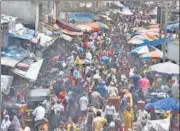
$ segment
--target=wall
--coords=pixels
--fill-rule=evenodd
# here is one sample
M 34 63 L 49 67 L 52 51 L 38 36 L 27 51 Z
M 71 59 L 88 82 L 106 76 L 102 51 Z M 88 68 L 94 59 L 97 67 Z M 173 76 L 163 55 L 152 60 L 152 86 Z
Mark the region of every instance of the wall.
M 179 63 L 179 44 L 176 44 L 180 41 L 176 40 L 175 41 L 168 43 L 167 47 L 168 57 L 167 55 L 168 59 L 169 59 L 174 61 L 178 63 Z
M 27 24 L 34 25 L 35 23 L 36 4 L 35 2 L 27 1 L 2 1 L 1 4 L 1 13 L 4 14 L 12 16 L 18 17 L 18 20 L 25 24 Z M 43 2 L 43 13 L 46 14 L 51 11 L 50 10 L 50 9 L 52 5 L 48 2 Z M 48 5 L 49 3 L 49 7 Z
M 33 3 L 29 1 L 2 1 L 1 4 L 1 12 L 4 14 L 12 16 L 18 17 L 19 20 L 26 24 L 33 24 L 35 21 L 35 3 Z

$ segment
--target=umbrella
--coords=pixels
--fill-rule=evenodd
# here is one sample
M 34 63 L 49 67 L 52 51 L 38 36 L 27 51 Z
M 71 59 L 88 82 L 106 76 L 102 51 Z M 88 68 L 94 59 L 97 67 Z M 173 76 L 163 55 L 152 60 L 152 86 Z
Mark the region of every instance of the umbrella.
M 157 40 L 158 38 L 153 35 L 149 33 L 145 33 L 145 37 L 146 35 L 149 39 L 153 40 Z
M 137 38 L 132 38 L 134 39 L 130 39 L 128 42 L 128 44 L 132 44 L 139 45 L 143 43 L 144 43 L 144 41 Z
M 162 110 L 166 110 L 166 111 L 170 110 L 179 111 L 179 101 L 177 99 L 170 97 L 164 99 L 154 102 L 155 103 L 150 103 L 146 104 L 146 108 L 157 109 Z
M 157 48 L 150 46 L 141 46 L 136 48 L 132 50 L 131 49 L 131 53 L 139 54 L 143 54 L 148 53 L 152 51 L 156 51 L 157 49 Z
M 88 32 L 92 30 L 93 29 L 89 26 L 85 25 L 77 25 L 76 27 L 80 29 L 82 30 L 80 31 L 88 31 Z
M 150 40 L 146 35 L 142 34 L 139 34 L 134 36 L 130 39 L 139 39 L 144 41 L 149 40 Z
M 163 56 L 163 52 L 161 51 L 155 50 L 157 51 L 153 51 L 145 54 L 143 54 L 139 57 L 145 59 L 149 59 L 152 58 L 150 59 L 162 58 Z
M 100 31 L 101 29 L 98 23 L 90 23 L 86 25 L 89 26 L 91 29 L 92 27 L 92 30 L 96 31 Z
M 109 30 L 110 29 L 106 24 L 99 22 L 98 23 L 98 24 L 101 30 L 104 31 L 105 30 Z
M 169 74 L 179 74 L 179 65 L 169 62 L 164 62 L 166 63 L 160 63 L 149 67 L 149 71 L 155 71 L 160 73 Z

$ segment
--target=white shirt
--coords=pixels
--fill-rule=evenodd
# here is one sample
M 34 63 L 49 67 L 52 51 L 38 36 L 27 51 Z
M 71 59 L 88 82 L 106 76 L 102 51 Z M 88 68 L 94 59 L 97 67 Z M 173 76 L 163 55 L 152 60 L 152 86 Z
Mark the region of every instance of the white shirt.
M 137 120 L 137 124 L 141 124 L 142 121 L 146 121 L 150 119 L 150 114 L 145 110 L 138 110 L 137 115 L 136 113 Z
M 1 130 L 4 131 L 8 131 L 8 129 L 11 123 L 9 120 L 5 121 L 7 120 L 3 120 L 1 124 Z
M 92 58 L 92 54 L 89 52 L 87 52 L 86 55 L 86 59 L 90 60 L 91 62 Z
M 62 112 L 64 112 L 64 106 L 62 104 L 58 104 L 56 103 L 53 108 L 54 108 L 55 113 L 56 115 L 57 111 Z
M 110 86 L 108 89 L 108 93 L 109 97 L 116 96 L 118 96 L 118 89 L 115 87 Z
M 82 111 L 86 111 L 88 107 L 88 101 L 87 97 L 84 96 L 79 99 L 80 109 Z
M 41 120 L 44 119 L 45 115 L 46 112 L 44 107 L 40 106 L 39 106 L 33 111 L 33 115 L 35 115 L 35 121 Z
M 111 106 L 107 105 L 105 108 L 105 113 L 104 111 L 105 115 L 115 115 L 116 113 L 115 107 L 113 105 Z
M 25 127 L 25 129 L 21 129 L 20 131 L 30 131 L 32 130 L 28 127 Z

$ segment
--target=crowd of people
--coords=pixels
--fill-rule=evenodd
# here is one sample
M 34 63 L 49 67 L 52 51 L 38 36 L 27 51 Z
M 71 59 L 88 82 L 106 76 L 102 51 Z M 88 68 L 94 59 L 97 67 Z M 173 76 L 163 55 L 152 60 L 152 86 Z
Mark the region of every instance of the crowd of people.
M 46 108 L 40 103 L 33 112 L 34 118 L 35 118 L 32 123 L 36 124 L 40 121 L 43 121 L 40 126 L 39 130 L 42 131 L 114 131 L 134 131 L 134 125 L 136 124 L 137 131 L 143 131 L 143 128 L 146 124 L 147 120 L 154 119 L 150 111 L 145 110 L 145 103 L 147 103 L 147 97 L 152 91 L 163 90 L 161 85 L 168 85 L 167 93 L 171 94 L 173 97 L 178 98 L 178 78 L 170 77 L 166 78 L 162 76 L 153 74 L 147 74 L 146 72 L 148 64 L 144 62 L 140 69 L 136 67 L 134 63 L 136 63 L 128 54 L 129 50 L 130 50 L 123 35 L 133 27 L 143 25 L 140 22 L 140 18 L 149 20 L 148 16 L 143 18 L 143 14 L 135 14 L 132 16 L 119 16 L 111 26 L 112 30 L 105 32 L 86 32 L 85 35 L 80 38 L 74 38 L 78 41 L 73 41 L 74 46 L 72 52 L 67 64 L 62 71 L 60 76 L 58 79 L 51 81 L 48 87 L 52 92 L 52 106 L 51 104 L 52 111 L 50 116 L 46 119 Z M 3 115 L 3 120 L 1 126 L 2 131 L 31 131 L 30 126 L 27 122 L 22 122 L 15 113 L 11 121 L 7 110 L 4 110 Z M 58 57 L 53 59 L 53 64 L 60 58 Z

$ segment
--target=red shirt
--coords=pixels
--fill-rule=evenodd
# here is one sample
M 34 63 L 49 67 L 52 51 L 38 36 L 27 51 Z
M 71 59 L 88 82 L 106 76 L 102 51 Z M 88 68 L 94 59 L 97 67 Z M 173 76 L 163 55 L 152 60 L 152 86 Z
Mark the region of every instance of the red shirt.
M 88 41 L 86 41 L 83 43 L 83 46 L 86 50 L 88 47 Z

